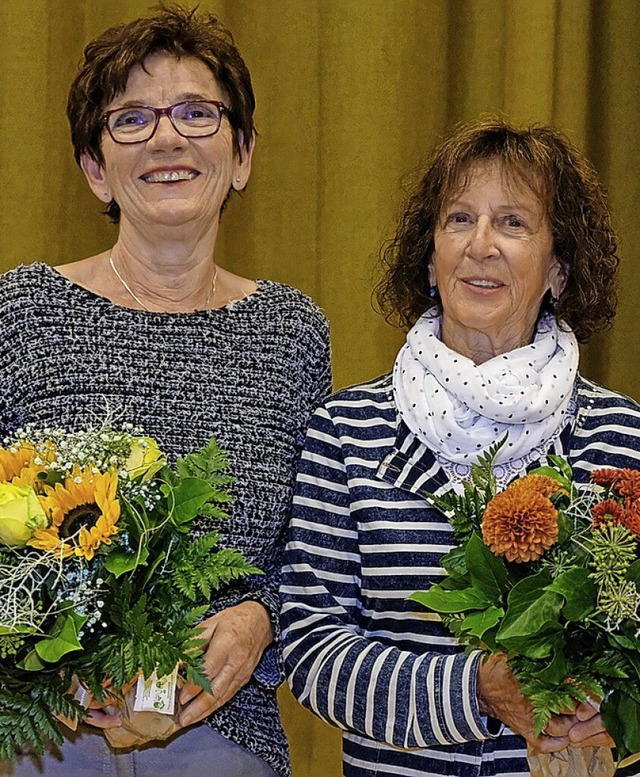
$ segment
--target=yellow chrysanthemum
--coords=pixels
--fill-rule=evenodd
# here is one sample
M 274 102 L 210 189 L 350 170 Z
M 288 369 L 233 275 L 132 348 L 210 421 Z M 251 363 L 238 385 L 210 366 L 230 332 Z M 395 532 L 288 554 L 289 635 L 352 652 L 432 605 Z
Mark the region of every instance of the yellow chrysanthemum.
M 38 530 L 28 544 L 33 547 L 48 550 L 57 549 L 64 558 L 74 555 L 91 560 L 101 544 L 111 544 L 111 537 L 117 533 L 120 514 L 120 505 L 117 499 L 117 473 L 95 474 L 89 469 L 80 469 L 76 468 L 63 484 L 57 483 L 54 488 L 48 487 L 46 495 L 41 500 L 46 515 L 50 518 L 51 523 L 48 529 Z

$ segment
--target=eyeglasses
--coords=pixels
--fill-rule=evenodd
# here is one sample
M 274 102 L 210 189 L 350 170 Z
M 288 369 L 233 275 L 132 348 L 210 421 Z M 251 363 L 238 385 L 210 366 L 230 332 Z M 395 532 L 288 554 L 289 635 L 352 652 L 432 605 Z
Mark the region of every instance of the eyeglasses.
M 187 138 L 212 136 L 217 133 L 220 128 L 223 113 L 230 117 L 230 111 L 221 101 L 183 101 L 164 108 L 158 108 L 147 106 L 134 106 L 119 108 L 105 112 L 102 117 L 102 123 L 107 129 L 111 137 L 116 143 L 125 144 L 148 141 L 155 133 L 161 116 L 167 116 L 175 130 L 182 136 Z

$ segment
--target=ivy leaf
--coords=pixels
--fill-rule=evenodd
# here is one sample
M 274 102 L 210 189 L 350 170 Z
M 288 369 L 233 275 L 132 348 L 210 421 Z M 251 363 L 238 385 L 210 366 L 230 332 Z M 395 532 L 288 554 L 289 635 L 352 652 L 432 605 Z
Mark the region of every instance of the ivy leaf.
M 629 753 L 635 753 L 640 752 L 640 705 L 636 702 L 628 695 L 620 692 L 617 707 L 617 711 L 619 718 L 623 723 L 623 736 L 622 740 L 625 748 Z
M 40 659 L 45 662 L 56 663 L 65 655 L 73 651 L 83 650 L 78 638 L 78 633 L 88 618 L 80 615 L 73 610 L 58 617 L 50 635 L 46 638 L 36 643 L 34 647 Z
M 134 570 L 140 565 L 145 565 L 149 555 L 147 548 L 142 547 L 139 553 L 126 550 L 123 548 L 112 549 L 107 556 L 105 562 L 105 568 L 117 578 L 126 573 Z
M 461 590 L 446 590 L 436 584 L 425 592 L 416 592 L 407 599 L 415 601 L 430 609 L 440 613 L 456 613 L 471 610 L 484 609 L 492 605 L 485 594 L 474 588 L 469 588 Z
M 483 542 L 478 534 L 474 533 L 468 542 L 465 555 L 466 565 L 471 577 L 474 587 L 486 595 L 491 602 L 497 605 L 501 603 L 503 595 L 507 588 L 508 582 L 508 573 L 503 559 L 496 557 Z
M 639 559 L 630 564 L 625 575 L 626 579 L 627 579 L 635 583 L 637 587 L 640 586 L 640 559 Z
M 556 592 L 544 590 L 551 582 L 548 572 L 543 570 L 537 574 L 519 581 L 510 592 L 507 601 L 507 610 L 501 626 L 496 636 L 497 640 L 507 648 L 515 650 L 526 656 L 540 658 L 550 655 L 562 629 L 558 621 L 565 598 Z
M 471 613 L 465 616 L 463 620 L 459 623 L 460 633 L 467 634 L 477 637 L 479 639 L 483 639 L 486 633 L 497 625 L 504 614 L 504 609 L 493 606 L 489 606 L 486 610 Z
M 570 483 L 573 478 L 573 469 L 566 458 L 553 454 L 549 454 L 547 457 L 551 464 L 559 470 Z
M 564 597 L 565 603 L 562 609 L 562 615 L 569 621 L 582 621 L 597 608 L 597 588 L 590 577 L 588 569 L 584 568 L 572 568 L 560 574 L 551 585 L 546 586 L 546 591 L 558 593 Z

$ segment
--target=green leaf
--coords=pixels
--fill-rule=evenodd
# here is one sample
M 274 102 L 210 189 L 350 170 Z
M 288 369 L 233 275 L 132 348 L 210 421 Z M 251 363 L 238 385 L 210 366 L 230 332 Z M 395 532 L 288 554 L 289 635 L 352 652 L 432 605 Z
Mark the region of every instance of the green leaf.
M 554 467 L 544 466 L 531 470 L 528 474 L 544 476 L 549 477 L 557 481 L 562 487 L 568 491 L 571 489 L 571 480 L 558 471 Z
M 624 746 L 629 753 L 635 753 L 640 752 L 640 705 L 636 702 L 628 695 L 620 692 L 617 708 L 618 715 L 623 725 L 623 740 Z
M 436 584 L 425 592 L 416 592 L 407 599 L 415 601 L 430 609 L 440 613 L 455 613 L 488 608 L 492 604 L 483 593 L 474 588 L 448 591 Z
M 55 663 L 68 653 L 83 649 L 78 638 L 78 633 L 88 618 L 79 614 L 72 610 L 59 616 L 58 617 L 49 637 L 37 642 L 34 647 L 39 657 L 44 661 L 50 663 Z
M 181 478 L 194 477 L 205 481 L 216 488 L 215 501 L 229 501 L 230 497 L 226 490 L 227 486 L 235 481 L 226 471 L 229 467 L 229 461 L 227 456 L 218 446 L 213 436 L 203 448 L 177 460 L 176 465 L 176 471 Z
M 558 544 L 562 544 L 568 539 L 575 535 L 575 528 L 574 521 L 564 510 L 556 508 L 558 509 Z
M 585 568 L 572 568 L 562 573 L 554 580 L 552 584 L 546 587 L 546 591 L 558 593 L 564 597 L 565 603 L 562 609 L 562 615 L 569 621 L 582 621 L 596 609 L 598 592 L 596 586 L 589 576 L 589 571 Z
M 22 661 L 17 664 L 18 668 L 30 671 L 38 672 L 46 668 L 46 664 L 39 657 L 35 649 L 29 652 Z
M 456 578 L 456 579 L 465 577 L 468 572 L 466 564 L 465 553 L 464 547 L 455 547 L 441 558 L 441 566 L 449 573 L 450 577 Z
M 541 682 L 556 685 L 562 685 L 570 674 L 571 666 L 561 649 L 558 649 L 553 652 L 551 661 L 544 667 L 539 670 L 537 674 L 537 679 Z
M 506 591 L 508 586 L 508 573 L 503 559 L 495 556 L 487 546 L 483 543 L 481 537 L 475 532 L 468 542 L 465 555 L 466 563 L 474 587 L 486 595 L 489 600 L 496 605 L 501 604 L 503 595 Z
M 573 469 L 566 458 L 553 454 L 549 454 L 547 457 L 551 464 L 555 467 L 564 475 L 568 482 L 573 481 Z
M 116 548 L 108 553 L 105 562 L 105 568 L 117 578 L 124 574 L 133 570 L 138 566 L 146 564 L 149 554 L 147 548 L 142 548 L 138 554 L 121 548 Z
M 174 498 L 175 502 L 172 517 L 173 522 L 178 526 L 184 529 L 184 524 L 188 524 L 198 516 L 202 507 L 205 503 L 216 495 L 215 489 L 208 483 L 198 478 L 187 477 L 181 480 L 173 491 Z
M 631 564 L 627 570 L 625 576 L 627 580 L 633 581 L 636 585 L 636 587 L 640 587 L 640 558 Z
M 504 614 L 504 609 L 493 606 L 490 606 L 485 610 L 473 612 L 465 616 L 459 625 L 461 633 L 469 634 L 483 640 L 486 633 L 497 625 Z
M 607 731 L 615 741 L 619 759 L 621 760 L 632 753 L 625 745 L 624 720 L 621 716 L 618 706 L 620 695 L 620 691 L 615 691 L 604 698 L 600 708 L 600 714 Z
M 525 578 L 515 585 L 508 596 L 507 611 L 496 637 L 498 642 L 507 648 L 516 650 L 527 656 L 534 657 L 544 657 L 550 655 L 561 628 L 558 622 L 561 609 L 564 603 L 564 597 L 557 593 L 545 590 L 551 581 L 548 573 L 544 569 L 535 575 Z

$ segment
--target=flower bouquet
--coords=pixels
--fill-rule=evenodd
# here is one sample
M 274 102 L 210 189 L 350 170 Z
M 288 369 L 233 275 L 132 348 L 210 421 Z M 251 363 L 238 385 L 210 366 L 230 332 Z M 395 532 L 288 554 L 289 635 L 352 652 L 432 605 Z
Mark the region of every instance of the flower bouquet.
M 123 729 L 110 729 L 114 746 L 126 746 L 171 734 L 178 728 L 177 721 L 158 729 L 133 728 L 130 736 L 123 734 L 132 715 L 131 690 L 136 685 L 143 708 L 174 712 L 176 674 L 211 690 L 203 668 L 199 622 L 208 611 L 212 592 L 241 576 L 260 573 L 234 549 L 220 547 L 217 531 L 192 533 L 197 516 L 224 519 L 232 479 L 226 472 L 227 460 L 214 441 L 169 467 L 157 443 L 127 424 L 118 430 L 108 426 L 75 432 L 27 427 L 6 440 L 0 450 L 0 759 L 11 759 L 24 747 L 40 755 L 46 740 L 61 744 L 60 720 L 74 727 L 86 712 L 87 698 L 94 698 L 112 710 L 125 710 Z
M 463 483 L 464 492 L 431 497 L 432 503 L 450 519 L 456 544 L 441 562 L 449 577 L 426 592 L 417 592 L 410 598 L 439 613 L 451 633 L 467 646 L 506 654 L 511 668 L 533 708 L 536 735 L 541 734 L 552 717 L 586 700 L 601 700 L 600 712 L 606 727 L 615 742 L 620 760 L 640 749 L 640 471 L 625 469 L 602 469 L 591 472 L 589 483 L 576 483 L 567 460 L 550 454 L 549 466 L 541 467 L 498 490 L 491 464 L 501 441 L 472 468 L 470 481 Z M 598 748 L 596 755 L 570 748 L 554 758 L 529 754 L 533 773 L 588 774 L 613 773 L 614 767 L 609 748 Z M 579 771 L 572 761 L 583 756 L 588 764 Z M 609 766 L 601 773 L 602 759 L 608 759 Z M 569 765 L 559 770 L 557 761 L 564 760 Z

